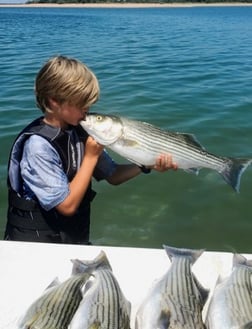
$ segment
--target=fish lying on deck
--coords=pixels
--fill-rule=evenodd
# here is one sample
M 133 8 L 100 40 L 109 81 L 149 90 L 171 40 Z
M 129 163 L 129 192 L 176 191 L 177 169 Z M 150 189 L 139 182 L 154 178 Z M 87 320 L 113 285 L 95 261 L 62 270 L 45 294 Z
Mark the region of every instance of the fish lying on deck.
M 207 329 L 252 329 L 252 260 L 246 260 L 246 258 L 241 255 L 235 254 L 233 258 L 233 270 L 229 277 L 219 281 L 214 290 L 209 306 L 206 318 Z
M 208 291 L 202 287 L 190 269 L 192 265 L 202 253 L 203 250 L 180 249 L 167 246 L 163 246 L 172 262 L 170 267 L 165 275 L 156 282 L 137 312 L 135 329 L 155 329 L 159 328 L 166 329 L 201 329 L 205 328 L 202 319 L 202 310 L 208 296 Z
M 82 299 L 82 294 L 81 289 L 91 275 L 88 273 L 81 273 L 83 274 L 73 276 L 64 282 L 51 287 L 46 290 L 43 295 L 36 300 L 28 309 L 24 316 L 21 320 L 18 327 L 20 329 L 68 329 L 69 324 Z
M 85 272 L 91 273 L 92 277 L 86 286 L 83 295 L 83 299 L 70 324 L 69 329 L 130 329 L 130 318 L 131 306 L 124 296 L 118 283 L 112 272 L 111 267 L 105 253 L 102 251 L 93 261 L 73 260 L 73 274 Z
M 134 163 L 141 165 L 150 166 L 154 165 L 157 158 L 160 154 L 171 154 L 174 161 L 180 169 L 198 174 L 200 168 L 207 168 L 217 171 L 224 179 L 229 184 L 239 193 L 240 181 L 241 175 L 252 161 L 252 159 L 233 158 L 217 156 L 206 151 L 200 144 L 193 135 L 189 134 L 172 132 L 161 129 L 148 123 L 129 119 L 113 115 L 104 115 L 93 113 L 86 116 L 86 121 L 81 121 L 81 125 L 96 141 L 112 150 Z

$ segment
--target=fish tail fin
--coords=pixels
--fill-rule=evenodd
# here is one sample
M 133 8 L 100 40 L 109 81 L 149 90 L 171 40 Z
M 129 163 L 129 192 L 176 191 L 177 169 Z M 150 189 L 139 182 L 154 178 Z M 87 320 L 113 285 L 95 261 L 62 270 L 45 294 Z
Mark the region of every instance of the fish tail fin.
M 228 184 L 231 185 L 236 192 L 239 193 L 240 185 L 240 180 L 243 173 L 252 162 L 252 159 L 248 159 L 236 158 L 238 159 L 232 158 L 228 158 L 227 164 L 224 169 L 224 170 L 220 172 L 221 175 Z
M 163 247 L 165 250 L 170 260 L 172 261 L 172 258 L 175 257 L 181 256 L 188 257 L 190 258 L 191 264 L 194 264 L 195 262 L 200 256 L 204 251 L 204 249 L 195 249 L 179 248 L 163 245 Z
M 75 275 L 81 273 L 87 272 L 91 272 L 97 269 L 98 268 L 104 268 L 108 269 L 112 271 L 112 268 L 106 255 L 104 251 L 101 251 L 97 257 L 95 259 L 91 260 L 86 260 L 72 259 L 71 261 L 73 264 L 72 271 L 72 275 Z
M 247 258 L 240 254 L 235 253 L 233 256 L 233 267 L 240 265 L 243 265 L 251 268 L 252 271 L 252 260 L 248 260 Z

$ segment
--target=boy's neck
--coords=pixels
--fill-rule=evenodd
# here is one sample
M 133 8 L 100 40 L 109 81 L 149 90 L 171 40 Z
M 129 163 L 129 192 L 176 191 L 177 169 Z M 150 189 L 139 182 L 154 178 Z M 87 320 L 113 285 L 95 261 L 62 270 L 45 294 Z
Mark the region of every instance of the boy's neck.
M 44 123 L 48 124 L 48 125 L 58 128 L 67 129 L 68 127 L 68 125 L 59 120 L 53 116 L 49 114 L 46 114 L 43 119 Z

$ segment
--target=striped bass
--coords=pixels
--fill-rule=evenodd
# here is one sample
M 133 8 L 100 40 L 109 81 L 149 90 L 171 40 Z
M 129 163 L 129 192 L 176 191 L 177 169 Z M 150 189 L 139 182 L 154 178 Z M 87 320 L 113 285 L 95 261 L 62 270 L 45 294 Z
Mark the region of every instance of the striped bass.
M 82 299 L 82 294 L 81 289 L 91 275 L 87 273 L 82 273 L 84 274 L 74 276 L 63 282 L 47 289 L 44 294 L 35 301 L 28 309 L 26 313 L 20 322 L 18 328 L 21 329 L 68 329 L 69 324 Z
M 206 319 L 207 329 L 252 329 L 252 260 L 248 260 L 244 257 L 242 255 L 234 254 L 233 261 L 233 269 L 231 275 L 223 280 L 219 280 L 217 285 L 213 292 L 213 295 L 211 299 L 207 313 Z
M 156 282 L 150 291 L 145 300 L 137 311 L 135 329 L 159 329 L 163 328 L 170 329 L 201 329 L 205 328 L 202 319 L 202 310 L 208 295 L 208 291 L 202 287 L 192 272 L 191 267 L 198 257 L 202 254 L 203 250 L 180 249 L 167 246 L 164 246 L 166 252 L 171 260 L 171 266 L 165 275 Z
M 192 134 L 179 133 L 164 130 L 145 122 L 133 120 L 113 115 L 103 115 L 94 113 L 87 114 L 85 121 L 80 122 L 81 126 L 99 143 L 105 146 L 134 163 L 138 165 L 151 166 L 155 164 L 157 157 L 161 154 L 171 154 L 174 163 L 176 163 L 180 169 L 197 174 L 201 168 L 207 168 L 217 171 L 224 179 L 229 184 L 239 193 L 240 179 L 241 175 L 252 161 L 251 159 L 232 158 L 217 156 L 206 151 L 200 144 Z
M 102 251 L 93 261 L 73 260 L 73 274 L 81 272 L 87 272 L 92 274 L 92 278 L 88 283 L 84 292 L 83 299 L 70 324 L 69 329 L 130 329 L 130 318 L 131 306 L 124 296 L 117 281 L 112 272 L 111 267 L 105 253 Z

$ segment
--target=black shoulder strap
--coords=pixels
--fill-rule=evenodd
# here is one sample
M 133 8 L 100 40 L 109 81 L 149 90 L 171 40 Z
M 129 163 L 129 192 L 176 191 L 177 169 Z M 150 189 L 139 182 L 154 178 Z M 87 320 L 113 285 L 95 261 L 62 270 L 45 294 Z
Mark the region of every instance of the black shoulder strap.
M 85 143 L 89 135 L 83 128 L 80 124 L 79 125 L 75 127 L 75 130 L 77 134 L 78 135 L 80 140 Z

